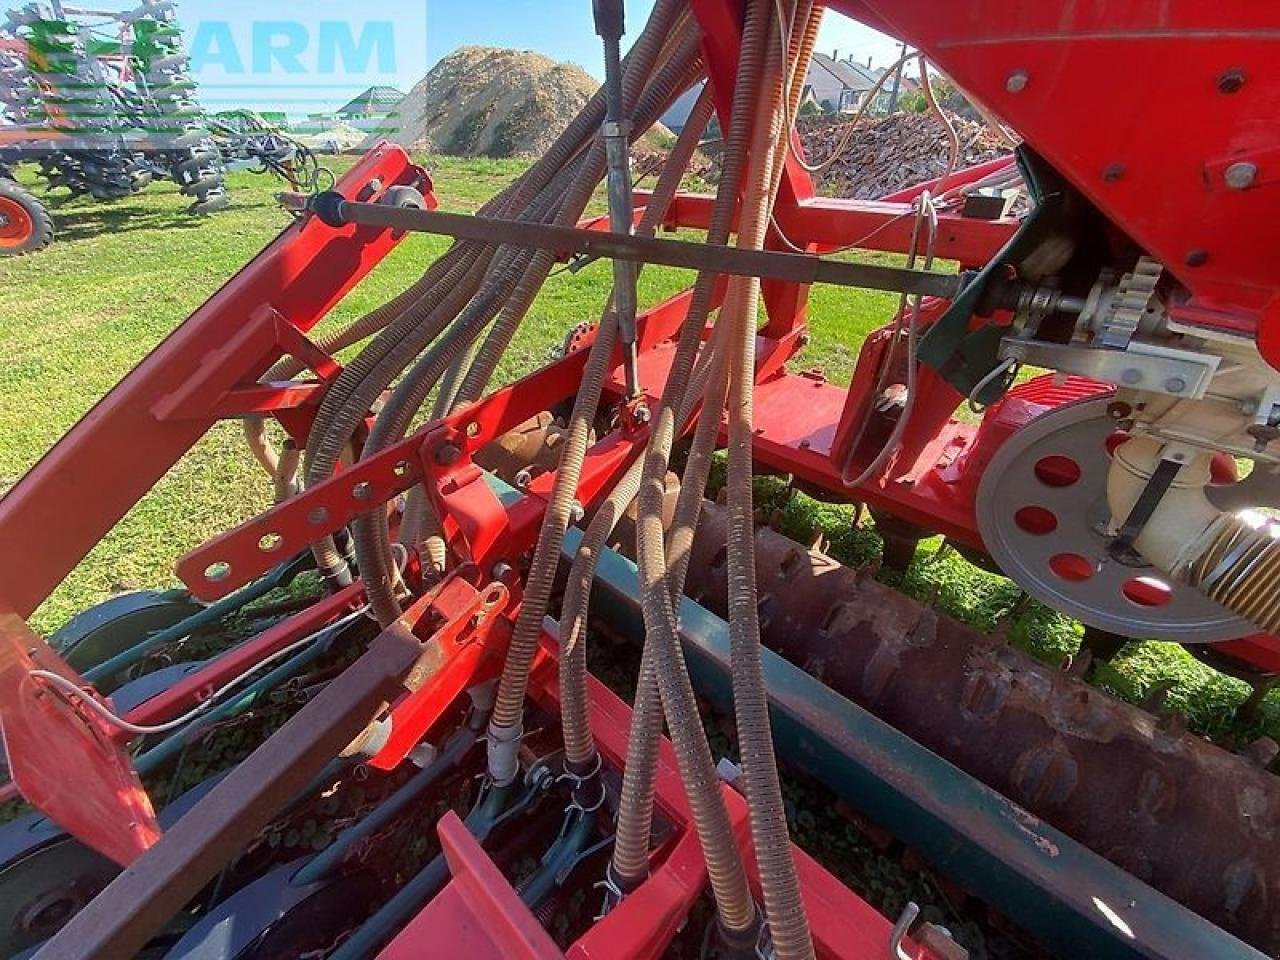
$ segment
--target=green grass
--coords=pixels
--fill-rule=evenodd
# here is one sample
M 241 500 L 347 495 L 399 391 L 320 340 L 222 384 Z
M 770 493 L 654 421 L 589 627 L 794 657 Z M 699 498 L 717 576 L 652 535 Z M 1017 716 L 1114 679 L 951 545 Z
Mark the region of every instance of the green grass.
M 51 200 L 60 236 L 52 248 L 36 257 L 0 262 L 0 490 L 5 490 L 137 362 L 290 221 L 272 199 L 277 183 L 245 172 L 231 175 L 234 208 L 205 221 L 188 217 L 174 187 L 163 183 L 120 203 Z M 122 588 L 171 585 L 174 558 L 268 505 L 268 484 L 248 455 L 235 423 L 217 426 L 117 527 L 35 615 L 36 628 L 50 632 L 73 613 Z M 1011 617 L 1021 593 L 1008 581 L 982 573 L 954 556 L 932 563 L 933 543 L 898 586 L 985 630 L 1007 625 L 1011 641 L 1049 662 L 1060 662 L 1078 643 L 1078 625 L 1034 604 Z M 1257 719 L 1242 727 L 1231 719 L 1233 707 L 1246 695 L 1244 685 L 1208 671 L 1173 644 L 1134 645 L 1100 674 L 1103 683 L 1122 696 L 1138 700 L 1158 683 L 1170 684 L 1169 705 L 1186 711 L 1195 730 L 1246 735 L 1262 728 L 1280 736 L 1280 700 L 1272 696 Z M 597 319 L 611 280 L 607 264 L 597 264 L 578 274 L 555 276 L 538 299 L 498 374 L 508 380 L 542 364 L 574 323 Z M 896 295 L 818 287 L 811 298 L 812 343 L 792 366 L 821 368 L 832 381 L 847 382 L 864 336 L 893 315 Z M 801 536 L 821 530 L 837 556 L 849 562 L 866 561 L 878 550 L 873 533 L 853 526 L 851 509 L 784 495 L 774 481 L 763 481 L 759 496 L 782 509 L 786 530 Z M 406 287 L 445 246 L 443 239 L 412 235 L 346 298 L 321 329 L 342 325 Z M 423 157 L 445 209 L 471 212 L 525 168 L 522 161 Z M 690 283 L 688 272 L 650 267 L 641 276 L 641 303 L 653 304 Z

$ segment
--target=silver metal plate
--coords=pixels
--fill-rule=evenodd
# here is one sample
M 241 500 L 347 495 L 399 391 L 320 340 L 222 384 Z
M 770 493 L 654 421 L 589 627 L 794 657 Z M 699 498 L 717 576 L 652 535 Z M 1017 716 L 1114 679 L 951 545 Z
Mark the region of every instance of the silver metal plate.
M 1064 405 L 1040 417 L 1010 438 L 994 456 L 983 477 L 976 504 L 979 528 L 989 551 L 1005 573 L 1036 599 L 1090 626 L 1136 639 L 1160 639 L 1186 643 L 1214 643 L 1257 633 L 1248 622 L 1150 566 L 1127 566 L 1108 556 L 1106 530 L 1110 517 L 1106 499 L 1106 481 L 1112 460 L 1106 444 L 1116 427 L 1107 414 L 1108 399 L 1092 399 Z

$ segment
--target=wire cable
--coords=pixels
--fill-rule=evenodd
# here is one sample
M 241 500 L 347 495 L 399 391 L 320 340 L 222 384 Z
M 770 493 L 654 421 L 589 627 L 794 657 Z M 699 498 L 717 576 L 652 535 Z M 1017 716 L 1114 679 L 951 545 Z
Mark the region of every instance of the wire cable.
M 298 640 L 256 663 L 220 688 L 199 705 L 186 713 L 163 724 L 148 726 L 134 724 L 117 715 L 107 706 L 91 696 L 73 681 L 55 672 L 39 669 L 30 671 L 29 676 L 79 701 L 106 722 L 125 732 L 142 736 L 166 733 L 185 725 L 209 710 L 228 693 L 266 666 L 316 641 L 324 635 L 344 627 L 366 615 L 369 609 L 367 605 Z

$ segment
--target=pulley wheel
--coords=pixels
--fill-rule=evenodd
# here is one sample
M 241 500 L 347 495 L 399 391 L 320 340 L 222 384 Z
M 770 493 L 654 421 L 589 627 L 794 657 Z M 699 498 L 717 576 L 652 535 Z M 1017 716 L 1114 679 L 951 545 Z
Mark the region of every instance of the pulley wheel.
M 1110 516 L 1105 489 L 1112 458 L 1108 445 L 1117 428 L 1107 413 L 1109 397 L 1065 404 L 1039 417 L 1007 439 L 985 469 L 977 500 L 978 526 L 990 554 L 1004 572 L 1037 600 L 1089 626 L 1131 638 L 1168 640 L 1186 644 L 1221 642 L 1257 632 L 1248 622 L 1149 565 L 1128 565 L 1110 557 L 1107 547 Z

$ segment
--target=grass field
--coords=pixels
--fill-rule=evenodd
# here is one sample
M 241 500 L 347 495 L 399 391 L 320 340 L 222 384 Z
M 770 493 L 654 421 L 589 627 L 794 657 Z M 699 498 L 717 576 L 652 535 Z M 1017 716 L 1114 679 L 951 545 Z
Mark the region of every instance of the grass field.
M 289 222 L 273 200 L 274 182 L 245 172 L 231 175 L 234 208 L 204 222 L 187 217 L 184 200 L 167 184 L 113 205 L 51 200 L 60 237 L 53 247 L 38 256 L 0 263 L 0 491 L 7 488 L 142 357 Z M 173 558 L 267 506 L 269 485 L 247 454 L 236 424 L 221 424 L 135 508 L 40 610 L 34 623 L 49 632 L 73 613 L 122 588 L 171 585 Z M 1233 717 L 1234 707 L 1246 694 L 1244 685 L 1206 670 L 1175 645 L 1132 643 L 1099 679 L 1126 699 L 1142 699 L 1158 684 L 1169 688 L 1167 706 L 1186 712 L 1194 730 L 1243 738 L 1263 730 L 1280 737 L 1280 697 L 1272 695 L 1256 718 L 1245 723 Z M 955 557 L 931 562 L 936 543 L 927 546 L 901 587 L 986 630 L 1006 622 L 1012 642 L 1053 663 L 1074 651 L 1079 627 L 1034 603 L 1013 613 L 1021 593 L 1004 579 L 984 575 Z M 585 272 L 552 278 L 525 323 L 500 375 L 508 379 L 535 367 L 555 349 L 572 323 L 596 319 L 609 283 L 608 265 L 598 264 Z M 823 369 L 832 380 L 847 381 L 862 338 L 893 313 L 894 295 L 817 288 L 811 303 L 812 343 L 797 363 Z M 834 554 L 849 563 L 871 558 L 877 549 L 873 533 L 852 527 L 850 509 L 819 504 L 803 496 L 787 497 L 779 483 L 762 479 L 757 490 L 761 501 L 780 507 L 788 530 L 801 537 L 822 530 Z M 411 236 L 347 298 L 325 325 L 338 326 L 393 295 L 415 279 L 445 244 L 436 238 Z M 426 159 L 445 209 L 471 211 L 523 168 L 519 161 Z M 641 303 L 652 303 L 688 285 L 687 272 L 649 267 L 641 278 Z M 29 549 L 27 544 L 3 544 L 3 550 Z

